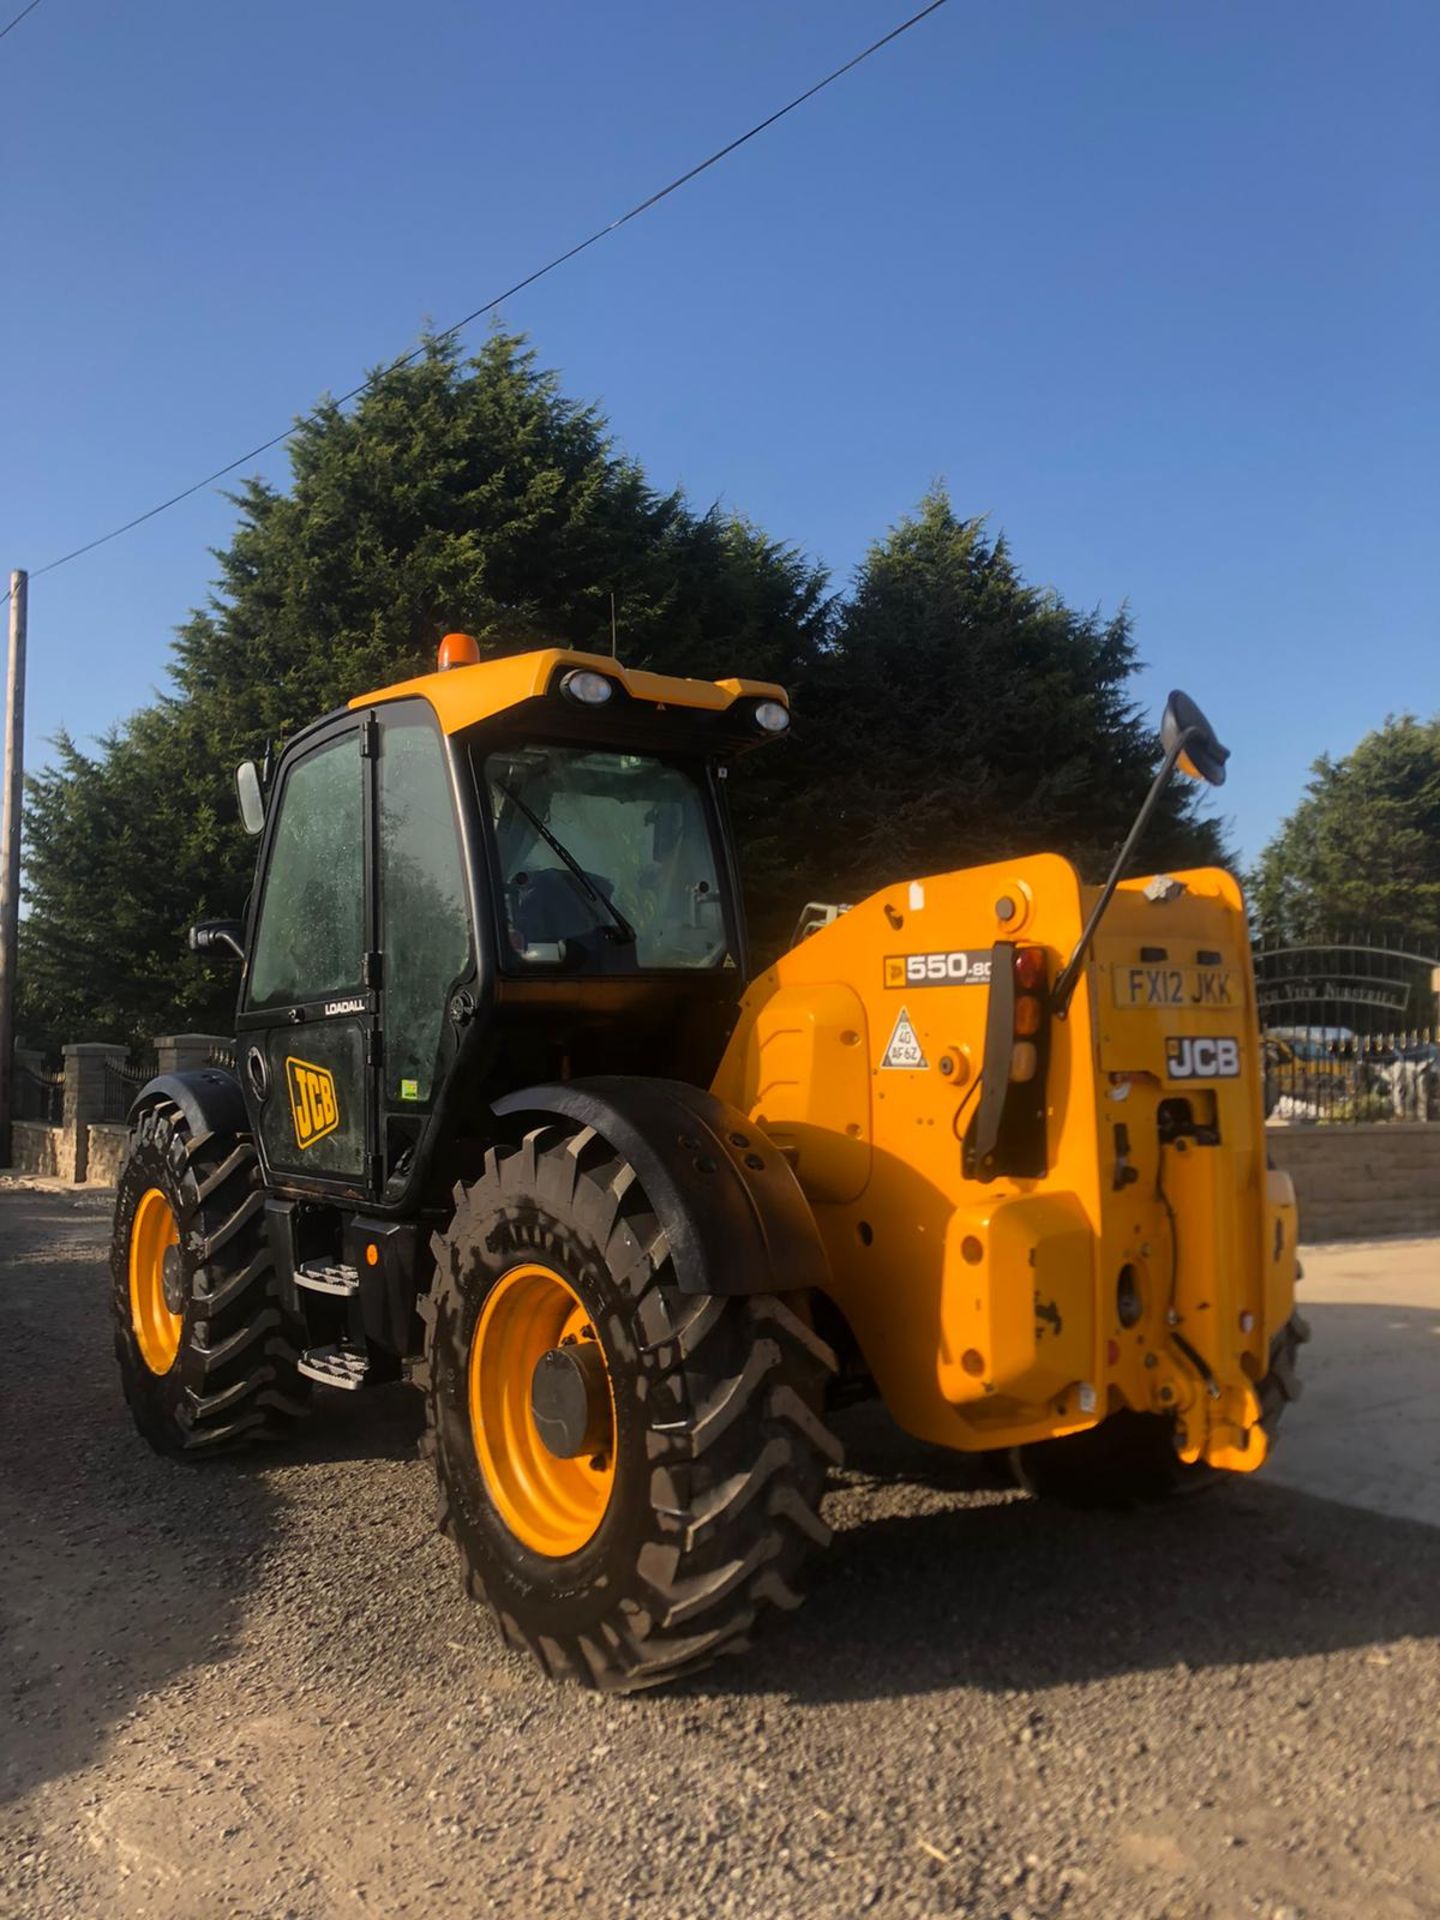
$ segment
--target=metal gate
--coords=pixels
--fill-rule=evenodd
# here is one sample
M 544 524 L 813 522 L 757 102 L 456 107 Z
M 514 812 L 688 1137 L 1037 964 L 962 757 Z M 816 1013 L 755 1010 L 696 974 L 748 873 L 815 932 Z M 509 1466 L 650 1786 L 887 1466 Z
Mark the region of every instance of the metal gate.
M 1437 1043 L 1437 994 L 1440 990 L 1440 958 L 1400 939 L 1386 944 L 1371 938 L 1284 942 L 1260 937 L 1255 948 L 1257 997 L 1264 1040 L 1267 1115 L 1275 1122 L 1316 1123 L 1397 1121 L 1440 1122 L 1440 1047 Z

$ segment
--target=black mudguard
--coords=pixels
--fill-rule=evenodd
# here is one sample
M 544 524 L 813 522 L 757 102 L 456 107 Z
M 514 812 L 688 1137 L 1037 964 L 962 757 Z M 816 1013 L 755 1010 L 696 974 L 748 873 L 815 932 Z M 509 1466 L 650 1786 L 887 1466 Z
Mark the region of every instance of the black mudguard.
M 127 1118 L 132 1129 L 142 1112 L 164 1100 L 179 1105 L 194 1139 L 213 1133 L 249 1134 L 250 1129 L 240 1082 L 234 1074 L 222 1068 L 207 1067 L 159 1075 L 147 1082 L 131 1104 Z
M 517 1122 L 566 1119 L 591 1128 L 632 1165 L 667 1238 L 679 1287 L 689 1293 L 743 1295 L 829 1289 L 828 1261 L 810 1207 L 788 1162 L 753 1122 L 709 1092 L 680 1082 L 640 1077 L 607 1076 L 528 1088 L 494 1102 L 495 1115 Z

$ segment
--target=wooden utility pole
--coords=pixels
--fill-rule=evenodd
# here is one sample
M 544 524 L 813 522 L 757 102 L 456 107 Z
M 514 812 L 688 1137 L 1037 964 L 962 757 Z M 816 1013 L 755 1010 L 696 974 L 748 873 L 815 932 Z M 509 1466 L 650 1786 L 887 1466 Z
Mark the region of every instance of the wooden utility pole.
M 23 751 L 25 664 L 27 629 L 28 575 L 17 569 L 10 576 L 9 631 L 3 754 L 3 794 L 0 798 L 0 1166 L 12 1165 L 12 1124 L 15 987 L 16 982 L 23 784 Z

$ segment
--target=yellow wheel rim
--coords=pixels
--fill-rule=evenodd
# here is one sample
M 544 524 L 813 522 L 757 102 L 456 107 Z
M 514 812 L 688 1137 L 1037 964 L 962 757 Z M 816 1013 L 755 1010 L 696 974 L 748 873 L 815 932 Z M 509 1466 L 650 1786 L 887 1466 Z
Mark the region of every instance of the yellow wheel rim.
M 498 1281 L 484 1303 L 471 1344 L 468 1374 L 469 1411 L 475 1450 L 490 1497 L 513 1534 L 536 1553 L 559 1558 L 578 1552 L 595 1536 L 607 1510 L 615 1477 L 614 1395 L 608 1367 L 609 1415 L 603 1442 L 596 1454 L 562 1459 L 548 1449 L 535 1422 L 531 1401 L 532 1379 L 541 1357 L 550 1349 L 577 1342 L 599 1342 L 590 1313 L 568 1282 L 548 1267 L 536 1264 L 515 1268 Z
M 141 1356 L 149 1371 L 160 1376 L 169 1371 L 179 1351 L 183 1317 L 170 1311 L 164 1292 L 164 1261 L 167 1250 L 179 1245 L 179 1227 L 164 1194 L 153 1186 L 141 1196 L 132 1224 L 129 1248 L 129 1289 L 132 1325 Z

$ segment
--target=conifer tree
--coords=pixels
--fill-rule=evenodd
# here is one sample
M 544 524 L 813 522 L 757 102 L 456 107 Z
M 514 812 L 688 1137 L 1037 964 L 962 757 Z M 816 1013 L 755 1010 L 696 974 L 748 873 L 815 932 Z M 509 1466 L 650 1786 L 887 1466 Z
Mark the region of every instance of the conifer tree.
M 379 373 L 351 413 L 327 403 L 296 429 L 289 491 L 251 480 L 234 497 L 239 520 L 209 602 L 178 630 L 170 690 L 87 752 L 62 736 L 52 765 L 30 781 L 20 1023 L 28 1038 L 140 1037 L 178 1028 L 227 1030 L 234 1003 L 234 970 L 188 954 L 184 932 L 198 918 L 242 913 L 256 849 L 237 824 L 233 767 L 359 693 L 429 667 L 445 630 L 471 631 L 489 656 L 555 643 L 609 653 L 612 592 L 625 664 L 709 678 L 742 675 L 778 681 L 794 695 L 795 739 L 743 760 L 731 785 L 758 960 L 774 957 L 807 898 L 854 899 L 880 883 L 971 862 L 1053 847 L 1096 876 L 1123 835 L 1156 761 L 1152 718 L 1134 707 L 1135 654 L 1127 616 L 1080 615 L 1022 581 L 1002 541 L 957 516 L 939 490 L 871 550 L 847 603 L 833 600 L 824 570 L 745 520 L 654 489 L 636 463 L 615 448 L 599 412 L 567 398 L 519 336 L 496 332 L 471 362 L 434 342 L 417 363 Z M 1193 864 L 1216 856 L 1219 835 L 1177 791 L 1145 852 L 1146 865 Z
M 178 630 L 170 691 L 86 752 L 62 735 L 53 765 L 29 782 L 21 1030 L 40 1040 L 135 1036 L 188 1027 L 227 1030 L 234 1003 L 234 970 L 189 955 L 184 934 L 196 918 L 241 912 L 256 851 L 237 825 L 233 768 L 356 694 L 432 666 L 439 637 L 456 628 L 475 634 L 486 657 L 553 643 L 610 652 L 610 594 L 615 593 L 625 662 L 707 677 L 744 674 L 791 683 L 801 678 L 823 635 L 828 612 L 825 573 L 734 515 L 694 512 L 678 493 L 659 493 L 611 442 L 599 412 L 567 399 L 521 338 L 497 331 L 469 364 L 438 342 L 415 364 L 380 373 L 350 414 L 328 403 L 301 423 L 290 445 L 294 481 L 288 493 L 252 480 L 234 496 L 239 518 L 211 599 Z
M 1315 762 L 1304 798 L 1262 852 L 1252 882 L 1252 907 L 1265 933 L 1295 944 L 1367 931 L 1428 952 L 1440 952 L 1440 715 L 1426 722 L 1408 714 L 1388 719 L 1340 760 L 1324 756 Z
M 790 786 L 795 814 L 777 827 L 776 867 L 788 869 L 788 898 L 858 898 L 893 879 L 1049 849 L 1071 857 L 1087 879 L 1102 877 L 1126 833 L 1158 762 L 1157 715 L 1138 709 L 1132 684 L 1138 663 L 1128 615 L 1080 614 L 1022 579 L 1005 544 L 978 520 L 957 518 L 943 489 L 935 488 L 870 551 L 838 616 L 833 644 L 818 655 L 802 686 Z M 1197 816 L 1198 791 L 1182 780 L 1172 786 L 1139 857 L 1146 869 L 1203 864 L 1225 857 L 1218 826 Z M 773 896 L 786 876 L 779 871 L 769 879 Z

